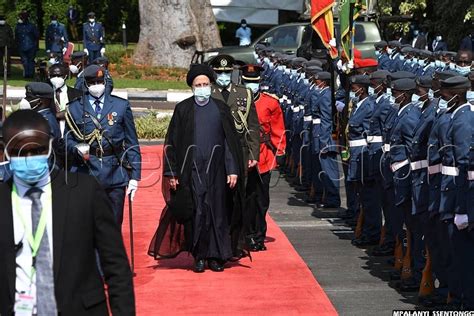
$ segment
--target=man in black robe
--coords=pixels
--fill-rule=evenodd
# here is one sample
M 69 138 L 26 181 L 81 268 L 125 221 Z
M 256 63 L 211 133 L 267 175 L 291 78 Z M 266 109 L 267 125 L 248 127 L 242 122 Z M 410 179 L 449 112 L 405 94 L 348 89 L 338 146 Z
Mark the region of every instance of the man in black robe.
M 229 108 L 222 101 L 211 98 L 211 82 L 214 78 L 211 68 L 204 65 L 193 65 L 188 73 L 187 84 L 193 88 L 194 96 L 177 104 L 165 139 L 163 192 L 167 205 L 163 211 L 157 231 L 150 245 L 148 253 L 156 258 L 175 257 L 180 251 L 189 251 L 195 259 L 194 272 L 204 272 L 206 261 L 210 269 L 217 272 L 224 271 L 224 263 L 240 253 L 240 247 L 243 243 L 242 239 L 242 211 L 243 183 L 239 180 L 242 176 L 244 168 L 240 144 Z M 232 195 L 227 194 L 227 190 L 232 190 Z

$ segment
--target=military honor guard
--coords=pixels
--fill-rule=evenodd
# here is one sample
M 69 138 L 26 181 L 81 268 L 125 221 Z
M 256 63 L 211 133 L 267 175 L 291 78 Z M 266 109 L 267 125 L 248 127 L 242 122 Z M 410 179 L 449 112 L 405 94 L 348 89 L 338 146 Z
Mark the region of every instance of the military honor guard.
M 90 64 L 97 58 L 105 54 L 105 35 L 103 27 L 101 23 L 96 21 L 96 17 L 94 12 L 89 12 L 87 16 L 89 20 L 83 24 L 83 37 L 84 51 L 88 56 L 88 60 Z
M 23 78 L 33 78 L 35 70 L 35 61 L 36 53 L 38 49 L 39 33 L 37 27 L 29 21 L 29 13 L 23 10 L 19 15 L 18 22 L 15 29 L 15 38 L 18 50 L 21 58 L 21 62 L 23 66 Z
M 58 21 L 57 15 L 51 15 L 51 20 L 50 24 L 46 28 L 45 40 L 46 44 L 46 53 L 53 53 L 61 57 L 60 59 L 62 60 L 62 55 L 67 51 L 68 41 L 68 37 L 66 29 L 64 25 Z
M 74 160 L 70 168 L 72 172 L 82 172 L 92 174 L 104 188 L 113 206 L 114 214 L 118 224 L 122 225 L 125 194 L 129 195 L 132 200 L 138 188 L 138 182 L 141 176 L 141 156 L 132 111 L 128 101 L 106 93 L 105 70 L 97 65 L 91 65 L 85 69 L 84 75 L 87 91 L 82 97 L 71 102 L 67 108 L 66 117 L 67 127 L 65 133 L 68 154 L 73 155 Z

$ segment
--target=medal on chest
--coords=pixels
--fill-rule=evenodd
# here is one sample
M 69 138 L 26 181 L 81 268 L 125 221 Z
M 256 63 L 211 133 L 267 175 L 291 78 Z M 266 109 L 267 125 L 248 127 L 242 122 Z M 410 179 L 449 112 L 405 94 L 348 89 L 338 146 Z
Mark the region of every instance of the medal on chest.
M 114 124 L 113 115 L 114 114 L 111 113 L 107 114 L 108 125 L 111 126 L 115 125 Z

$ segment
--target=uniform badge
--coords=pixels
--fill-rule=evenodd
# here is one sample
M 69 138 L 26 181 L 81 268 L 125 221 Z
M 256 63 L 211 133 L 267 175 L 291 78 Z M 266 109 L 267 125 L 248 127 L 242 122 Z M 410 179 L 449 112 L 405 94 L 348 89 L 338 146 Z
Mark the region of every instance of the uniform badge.
M 112 116 L 115 116 L 113 117 L 117 116 L 117 112 L 112 112 Z
M 107 118 L 109 126 L 113 126 L 114 125 L 113 114 L 114 113 L 109 113 L 107 116 Z
M 221 59 L 220 64 L 221 67 L 226 67 L 228 65 L 228 61 L 225 59 Z

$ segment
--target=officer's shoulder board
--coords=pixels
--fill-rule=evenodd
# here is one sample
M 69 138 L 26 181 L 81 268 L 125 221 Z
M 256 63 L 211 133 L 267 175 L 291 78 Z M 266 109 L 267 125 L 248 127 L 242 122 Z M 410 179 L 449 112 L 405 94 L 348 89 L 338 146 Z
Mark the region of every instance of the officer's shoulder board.
M 114 100 L 125 101 L 127 103 L 129 103 L 129 100 L 118 96 L 116 95 L 109 95 L 108 98 L 112 99 L 110 100 Z
M 279 100 L 278 96 L 277 95 L 266 92 L 262 92 L 262 94 L 266 95 L 277 100 Z

